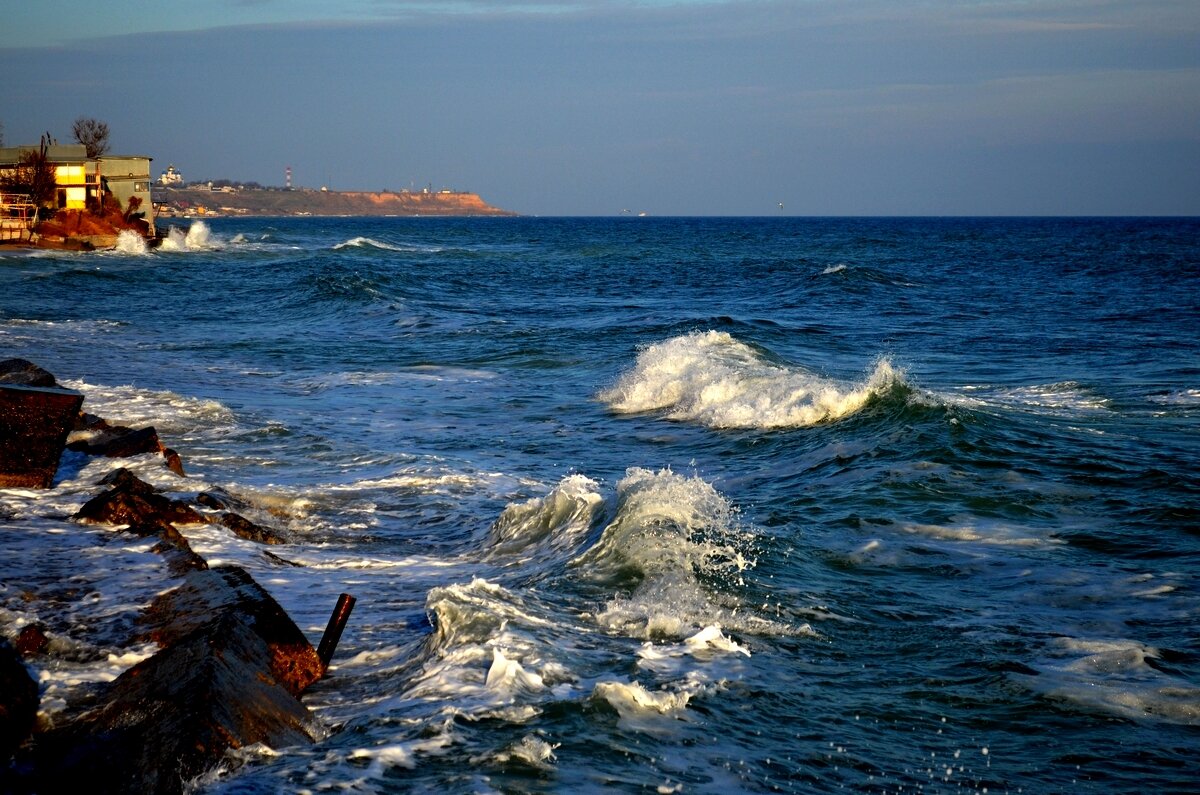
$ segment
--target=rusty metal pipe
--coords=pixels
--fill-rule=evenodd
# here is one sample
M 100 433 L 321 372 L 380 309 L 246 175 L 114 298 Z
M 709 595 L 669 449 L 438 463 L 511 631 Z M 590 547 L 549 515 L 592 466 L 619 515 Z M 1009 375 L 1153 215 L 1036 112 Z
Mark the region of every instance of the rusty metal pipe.
M 343 592 L 340 596 L 322 637 L 317 652 L 323 666 L 328 667 L 332 658 L 356 601 L 355 597 Z

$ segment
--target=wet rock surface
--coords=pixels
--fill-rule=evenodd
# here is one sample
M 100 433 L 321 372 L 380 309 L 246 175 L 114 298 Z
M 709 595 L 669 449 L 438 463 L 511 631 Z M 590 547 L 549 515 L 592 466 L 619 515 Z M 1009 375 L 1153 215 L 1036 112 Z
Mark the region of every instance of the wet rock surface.
M 37 739 L 31 783 L 45 791 L 56 791 L 75 782 L 89 781 L 88 792 L 183 792 L 185 783 L 217 765 L 227 751 L 258 743 L 279 747 L 312 742 L 320 731 L 313 716 L 295 697 L 324 672 L 315 651 L 284 611 L 242 568 L 220 567 L 188 574 L 181 587 L 161 597 L 152 608 L 153 634 L 165 648 L 123 673 L 90 711 Z
M 29 386 L 11 383 L 0 383 L 0 487 L 48 488 L 52 485 L 67 437 L 83 402 L 83 394 L 53 386 Z
M 253 510 L 247 503 L 220 490 L 198 494 L 194 505 L 167 496 L 126 468 L 117 468 L 96 484 L 104 488 L 71 517 L 79 523 L 124 526 L 118 534 L 157 539 L 150 550 L 165 557 L 163 588 L 173 588 L 155 598 L 127 642 L 154 641 L 161 650 L 128 669 L 110 684 L 89 688 L 37 732 L 35 728 L 38 688 L 21 658 L 33 665 L 53 665 L 59 653 L 46 627 L 32 623 L 13 638 L 16 648 L 0 641 L 0 792 L 59 792 L 85 788 L 88 792 L 183 792 L 190 780 L 215 768 L 228 751 L 260 743 L 276 748 L 312 742 L 321 731 L 315 718 L 299 700 L 300 694 L 325 673 L 326 662 L 278 603 L 243 569 L 231 566 L 209 567 L 175 525 L 218 524 L 257 544 L 284 544 L 283 536 L 230 510 Z M 37 393 L 37 402 L 65 398 L 54 416 L 54 468 L 74 428 L 73 449 L 85 454 L 119 457 L 162 452 L 167 466 L 184 478 L 179 454 L 163 446 L 154 428 L 130 429 L 80 411 L 83 395 L 58 388 L 52 375 L 26 360 L 0 361 L 0 422 L 3 418 L 3 393 Z M 22 448 L 0 423 L 0 466 Z M 265 552 L 280 565 L 298 565 Z M 52 483 L 53 470 L 38 482 Z M 30 599 L 49 598 L 31 592 Z

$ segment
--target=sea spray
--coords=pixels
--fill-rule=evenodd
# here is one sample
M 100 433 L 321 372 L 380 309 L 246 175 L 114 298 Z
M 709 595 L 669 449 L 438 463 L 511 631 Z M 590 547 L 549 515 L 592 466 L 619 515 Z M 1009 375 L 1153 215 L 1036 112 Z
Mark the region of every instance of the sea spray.
M 731 603 L 737 605 L 743 572 L 755 565 L 746 555 L 753 535 L 741 528 L 729 503 L 708 483 L 697 477 L 688 478 L 667 470 L 656 472 L 633 467 L 617 485 L 617 514 L 593 546 L 570 562 L 580 579 L 618 592 L 594 617 L 603 626 L 637 637 L 680 637 L 706 625 L 723 621 L 739 623 L 731 611 L 719 604 L 716 588 L 724 588 Z
M 204 250 L 212 248 L 214 244 L 210 228 L 204 221 L 194 221 L 186 233 L 175 227 L 170 228 L 160 247 L 162 251 L 175 252 Z
M 863 384 L 845 385 L 798 368 L 789 368 L 767 362 L 757 351 L 722 331 L 695 332 L 643 348 L 633 369 L 622 375 L 614 386 L 601 392 L 598 397 L 619 414 L 663 410 L 669 419 L 695 422 L 714 428 L 753 428 L 766 429 L 810 426 L 820 422 L 836 420 L 860 410 L 871 399 L 897 383 L 903 383 L 903 373 L 895 369 L 887 359 L 880 359 Z
M 116 246 L 115 250 L 122 254 L 138 256 L 148 254 L 148 249 L 145 238 L 136 231 L 130 229 L 124 229 L 118 234 Z

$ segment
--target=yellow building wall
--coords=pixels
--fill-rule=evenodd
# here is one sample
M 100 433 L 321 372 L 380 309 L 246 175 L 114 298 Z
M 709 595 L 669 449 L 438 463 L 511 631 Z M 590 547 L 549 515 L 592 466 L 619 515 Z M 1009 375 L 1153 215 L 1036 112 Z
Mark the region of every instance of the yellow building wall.
M 86 209 L 87 190 L 85 186 L 87 179 L 86 169 L 84 165 L 56 165 L 55 170 L 55 176 L 56 184 L 63 187 L 66 193 L 66 202 L 65 209 Z

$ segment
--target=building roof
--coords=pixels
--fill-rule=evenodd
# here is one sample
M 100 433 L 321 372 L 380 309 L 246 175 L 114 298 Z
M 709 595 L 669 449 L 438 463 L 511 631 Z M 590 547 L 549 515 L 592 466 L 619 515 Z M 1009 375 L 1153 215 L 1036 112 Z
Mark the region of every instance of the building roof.
M 96 161 L 120 161 L 141 160 L 150 161 L 154 158 L 144 155 L 102 155 L 96 158 L 89 158 L 86 154 L 86 147 L 81 144 L 71 144 L 59 145 L 48 146 L 46 152 L 48 162 L 56 164 L 67 164 L 86 163 Z M 0 166 L 10 166 L 19 163 L 23 155 L 31 151 L 38 151 L 40 147 L 36 145 L 26 145 L 22 146 L 0 148 Z

